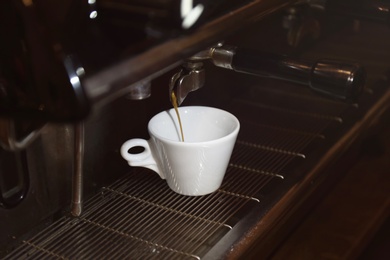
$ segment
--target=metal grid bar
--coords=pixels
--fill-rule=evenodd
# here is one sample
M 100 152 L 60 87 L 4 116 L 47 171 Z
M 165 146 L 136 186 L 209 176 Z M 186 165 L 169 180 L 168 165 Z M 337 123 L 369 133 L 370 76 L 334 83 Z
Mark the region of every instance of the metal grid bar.
M 319 115 L 323 117 L 339 117 L 341 111 L 351 108 L 356 107 L 346 103 L 334 99 L 322 97 L 321 95 L 314 95 L 311 89 L 297 85 L 271 80 L 266 80 L 266 84 L 251 86 L 249 90 L 239 99 L 246 103 L 247 101 L 254 102 L 259 105 L 271 107 L 277 107 L 278 109 L 291 110 L 298 112 L 305 112 L 309 111 L 313 114 Z
M 242 169 L 231 166 L 227 169 L 224 181 L 219 189 L 233 193 L 240 194 L 244 194 L 254 200 L 259 202 L 259 200 L 256 196 L 260 190 L 268 184 L 271 180 L 275 178 L 275 176 L 266 175 L 256 172 Z
M 302 157 L 302 152 L 307 145 L 315 139 L 320 140 L 324 139 L 324 135 L 301 132 L 283 128 L 271 127 L 259 124 L 243 121 L 241 124 L 240 135 L 239 133 L 238 143 L 255 145 L 260 148 L 273 151 L 277 151 L 286 153 L 290 153 Z
M 283 168 L 291 161 L 297 157 L 286 154 L 265 150 L 254 147 L 238 144 L 237 144 L 234 152 L 231 158 L 231 164 L 235 166 L 242 166 L 242 168 L 257 172 L 275 176 L 279 175 L 283 175 Z
M 342 119 L 333 118 L 311 115 L 313 114 L 301 113 L 296 111 L 271 107 L 254 106 L 252 102 L 241 102 L 233 102 L 230 111 L 234 114 L 241 120 L 252 122 L 260 122 L 265 125 L 274 126 L 280 128 L 289 129 L 305 133 L 318 134 L 322 132 L 325 128 L 331 124 L 335 124 L 339 125 L 342 123 Z

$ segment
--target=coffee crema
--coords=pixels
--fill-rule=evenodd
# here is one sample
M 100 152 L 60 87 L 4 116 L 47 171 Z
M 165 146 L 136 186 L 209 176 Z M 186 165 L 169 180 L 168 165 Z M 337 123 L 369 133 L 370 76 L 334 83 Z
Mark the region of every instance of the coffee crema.
M 171 102 L 175 110 L 178 120 L 180 128 L 181 137 L 181 141 L 184 142 L 184 138 L 183 129 L 181 121 L 180 114 L 178 108 L 177 98 L 175 93 L 173 90 L 171 93 Z

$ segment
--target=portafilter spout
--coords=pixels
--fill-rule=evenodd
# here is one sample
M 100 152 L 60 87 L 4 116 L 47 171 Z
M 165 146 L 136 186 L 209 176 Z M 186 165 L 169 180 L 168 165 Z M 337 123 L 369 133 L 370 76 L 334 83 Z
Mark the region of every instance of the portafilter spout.
M 182 68 L 178 73 L 174 74 L 170 81 L 169 90 L 169 94 L 170 100 L 172 96 L 171 94 L 173 91 L 176 97 L 178 107 L 182 103 L 189 93 L 190 92 L 194 91 L 203 87 L 205 80 L 205 72 L 203 66 L 203 62 L 193 61 L 187 61 L 183 63 Z
M 169 94 L 170 100 L 172 96 L 171 93 L 174 92 L 177 100 L 177 104 L 179 107 L 189 93 L 198 89 L 202 88 L 205 82 L 205 71 L 203 66 L 203 62 L 211 58 L 211 52 L 214 48 L 209 48 L 205 50 L 200 52 L 199 52 L 185 60 L 182 65 L 180 71 L 172 76 L 169 87 Z M 220 46 L 223 44 L 219 43 L 215 46 Z

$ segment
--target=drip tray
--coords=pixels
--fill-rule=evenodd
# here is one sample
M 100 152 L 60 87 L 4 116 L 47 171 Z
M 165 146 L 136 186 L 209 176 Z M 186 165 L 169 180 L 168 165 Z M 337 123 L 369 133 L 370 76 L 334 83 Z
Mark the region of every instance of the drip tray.
M 231 167 L 228 172 L 225 183 L 221 189 L 210 195 L 198 197 L 182 196 L 171 191 L 163 180 L 154 173 L 148 170 L 135 170 L 109 187 L 104 187 L 99 194 L 85 202 L 86 207 L 81 217 L 77 218 L 64 217 L 33 238 L 24 242 L 24 244 L 13 257 L 18 259 L 27 258 L 41 259 L 45 257 L 55 257 L 69 259 L 82 259 L 113 258 L 122 259 L 130 256 L 135 259 L 153 258 L 178 259 L 199 259 L 236 224 L 243 212 L 248 210 L 261 201 L 250 193 L 236 193 L 245 189 L 246 184 L 237 180 L 237 176 L 244 180 L 247 175 L 251 185 L 247 191 L 259 190 L 270 182 L 275 176 L 261 174 Z

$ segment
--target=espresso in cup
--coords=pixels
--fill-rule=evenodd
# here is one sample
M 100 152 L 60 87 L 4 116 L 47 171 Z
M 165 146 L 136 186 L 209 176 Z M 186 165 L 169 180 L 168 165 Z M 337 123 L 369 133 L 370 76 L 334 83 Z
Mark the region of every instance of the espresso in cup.
M 182 141 L 180 126 L 174 109 L 164 111 L 154 116 L 148 123 L 149 140 L 141 139 L 131 139 L 125 142 L 121 148 L 121 155 L 131 166 L 148 168 L 156 172 L 161 178 L 166 180 L 168 185 L 173 191 L 185 195 L 197 196 L 211 193 L 217 190 L 220 186 L 225 175 L 239 130 L 240 126 L 238 119 L 229 112 L 219 109 L 210 107 L 194 106 L 178 107 L 181 118 L 182 127 L 185 134 L 185 142 Z M 130 153 L 130 149 L 138 146 L 143 147 L 144 151 L 136 154 Z

